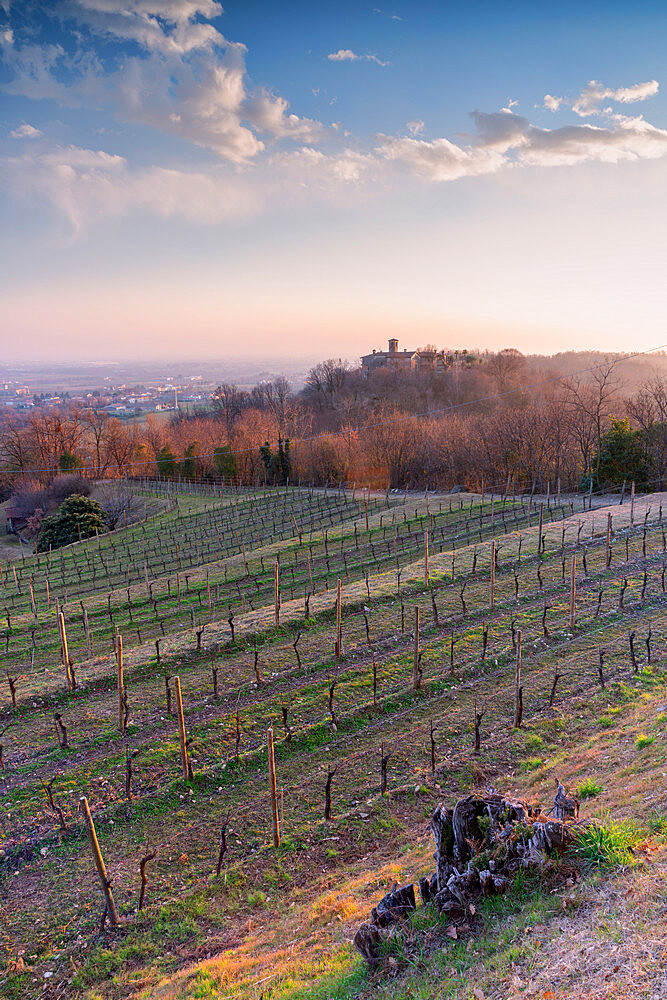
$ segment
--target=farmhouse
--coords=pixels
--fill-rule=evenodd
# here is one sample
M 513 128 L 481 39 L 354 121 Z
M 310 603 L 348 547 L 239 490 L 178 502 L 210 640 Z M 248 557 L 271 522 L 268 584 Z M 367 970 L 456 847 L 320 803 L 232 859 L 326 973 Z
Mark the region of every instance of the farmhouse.
M 27 519 L 19 508 L 13 507 L 5 507 L 6 523 L 6 533 L 18 535 L 21 530 L 26 527 Z

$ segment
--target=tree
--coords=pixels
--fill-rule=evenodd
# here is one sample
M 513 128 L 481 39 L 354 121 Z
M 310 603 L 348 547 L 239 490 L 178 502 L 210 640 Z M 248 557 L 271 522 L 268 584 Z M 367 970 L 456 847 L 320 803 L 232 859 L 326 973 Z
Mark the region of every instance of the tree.
M 176 475 L 178 468 L 176 457 L 170 446 L 166 444 L 157 452 L 156 460 L 158 471 L 160 475 L 168 478 Z
M 500 351 L 489 359 L 486 364 L 487 371 L 491 376 L 499 393 L 506 393 L 519 387 L 526 370 L 526 360 L 523 354 L 514 348 L 507 348 Z
M 617 419 L 611 417 L 611 428 L 602 435 L 599 454 L 596 458 L 596 464 L 599 486 L 617 486 L 624 481 L 629 482 L 634 481 L 637 487 L 645 486 L 649 479 L 649 470 L 643 444 L 641 432 L 631 429 L 629 418 Z
M 125 522 L 137 520 L 144 508 L 144 504 L 129 486 L 121 481 L 114 483 L 109 483 L 101 488 L 98 494 L 98 501 L 102 511 L 105 524 L 111 530 L 115 529 L 121 520 Z
M 63 502 L 55 512 L 43 519 L 36 547 L 41 551 L 47 551 L 51 548 L 58 548 L 78 540 L 94 536 L 97 531 L 104 531 L 103 511 L 99 504 L 93 499 L 79 495 L 73 495 Z
M 222 478 L 229 479 L 233 478 L 237 474 L 236 461 L 229 445 L 215 447 L 213 455 L 215 466 L 218 473 Z
M 291 475 L 290 442 L 288 438 L 283 439 L 279 434 L 277 452 L 273 452 L 270 444 L 267 440 L 259 450 L 266 472 L 266 481 L 272 484 L 282 484 L 287 482 Z
M 233 383 L 221 383 L 216 389 L 212 397 L 214 412 L 225 424 L 228 440 L 231 439 L 235 421 L 242 411 L 248 404 L 248 393 L 241 390 Z
M 75 454 L 72 451 L 66 450 L 60 455 L 58 462 L 58 467 L 61 472 L 70 472 L 83 468 L 83 461 Z
M 197 459 L 196 457 L 199 452 L 199 443 L 195 441 L 188 445 L 185 449 L 184 454 L 184 458 L 181 464 L 181 474 L 184 478 L 193 479 L 197 476 Z
M 645 382 L 640 388 L 636 396 L 628 402 L 628 412 L 640 428 L 643 442 L 658 489 L 662 490 L 667 476 L 667 379 L 656 375 Z
M 291 471 L 290 442 L 289 438 L 285 438 L 284 442 L 279 435 L 278 442 L 278 459 L 282 482 L 287 482 L 290 477 Z

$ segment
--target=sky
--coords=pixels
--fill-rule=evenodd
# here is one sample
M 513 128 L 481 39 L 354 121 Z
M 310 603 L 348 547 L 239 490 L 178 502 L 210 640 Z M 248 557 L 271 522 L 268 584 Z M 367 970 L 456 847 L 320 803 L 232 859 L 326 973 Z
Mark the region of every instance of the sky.
M 663 2 L 466 2 L 324 3 L 194 0 L 0 0 L 0 323 L 3 357 L 25 361 L 175 358 L 355 358 L 397 336 L 401 347 L 516 348 L 534 354 L 576 349 L 643 351 L 667 343 L 667 88 L 665 50 L 667 7 Z

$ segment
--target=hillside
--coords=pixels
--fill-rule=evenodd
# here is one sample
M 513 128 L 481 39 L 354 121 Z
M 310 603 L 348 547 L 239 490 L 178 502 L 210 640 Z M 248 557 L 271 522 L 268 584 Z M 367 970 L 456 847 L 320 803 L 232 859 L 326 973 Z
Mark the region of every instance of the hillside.
M 371 997 L 658 997 L 664 995 L 666 767 L 665 493 L 586 510 L 582 498 L 383 494 L 286 488 L 221 492 L 205 487 L 148 484 L 146 495 L 167 495 L 169 509 L 124 530 L 2 566 L 2 674 L 7 676 L 2 722 L 0 889 L 3 905 L 1 994 L 11 997 L 263 998 L 267 1000 Z M 411 944 L 388 955 L 381 972 L 371 974 L 350 944 L 355 929 L 394 881 L 414 881 L 433 870 L 429 816 L 435 806 L 487 785 L 550 802 L 556 776 L 571 788 L 587 788 L 581 815 L 635 820 L 643 828 L 625 865 L 597 870 L 564 858 L 547 883 L 526 878 L 488 903 L 473 934 L 455 941 L 433 915 L 419 913 Z M 121 925 L 110 927 L 79 805 L 87 796 Z M 267 729 L 273 726 L 280 844 L 274 847 L 267 751 Z M 516 662 L 521 657 L 524 721 L 513 728 Z M 146 860 L 145 906 L 137 913 L 142 859 Z M 57 613 L 64 613 L 71 691 Z M 479 754 L 474 752 L 474 714 L 481 713 Z M 181 691 L 186 748 L 176 716 Z M 118 637 L 122 639 L 122 684 L 119 692 Z M 332 816 L 324 819 L 328 776 Z M 382 759 L 386 755 L 386 794 L 382 794 Z

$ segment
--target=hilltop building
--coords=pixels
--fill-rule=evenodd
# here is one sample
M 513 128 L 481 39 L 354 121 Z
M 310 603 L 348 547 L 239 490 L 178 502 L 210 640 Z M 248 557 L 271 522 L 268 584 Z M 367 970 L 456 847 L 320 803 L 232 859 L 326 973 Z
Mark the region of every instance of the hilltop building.
M 444 372 L 451 366 L 445 351 L 425 350 L 419 350 L 411 351 L 406 349 L 399 351 L 398 340 L 393 338 L 388 341 L 388 351 L 373 351 L 372 353 L 361 358 L 363 374 L 367 375 L 380 368 L 388 368 L 393 371 L 400 372 L 427 371 Z

